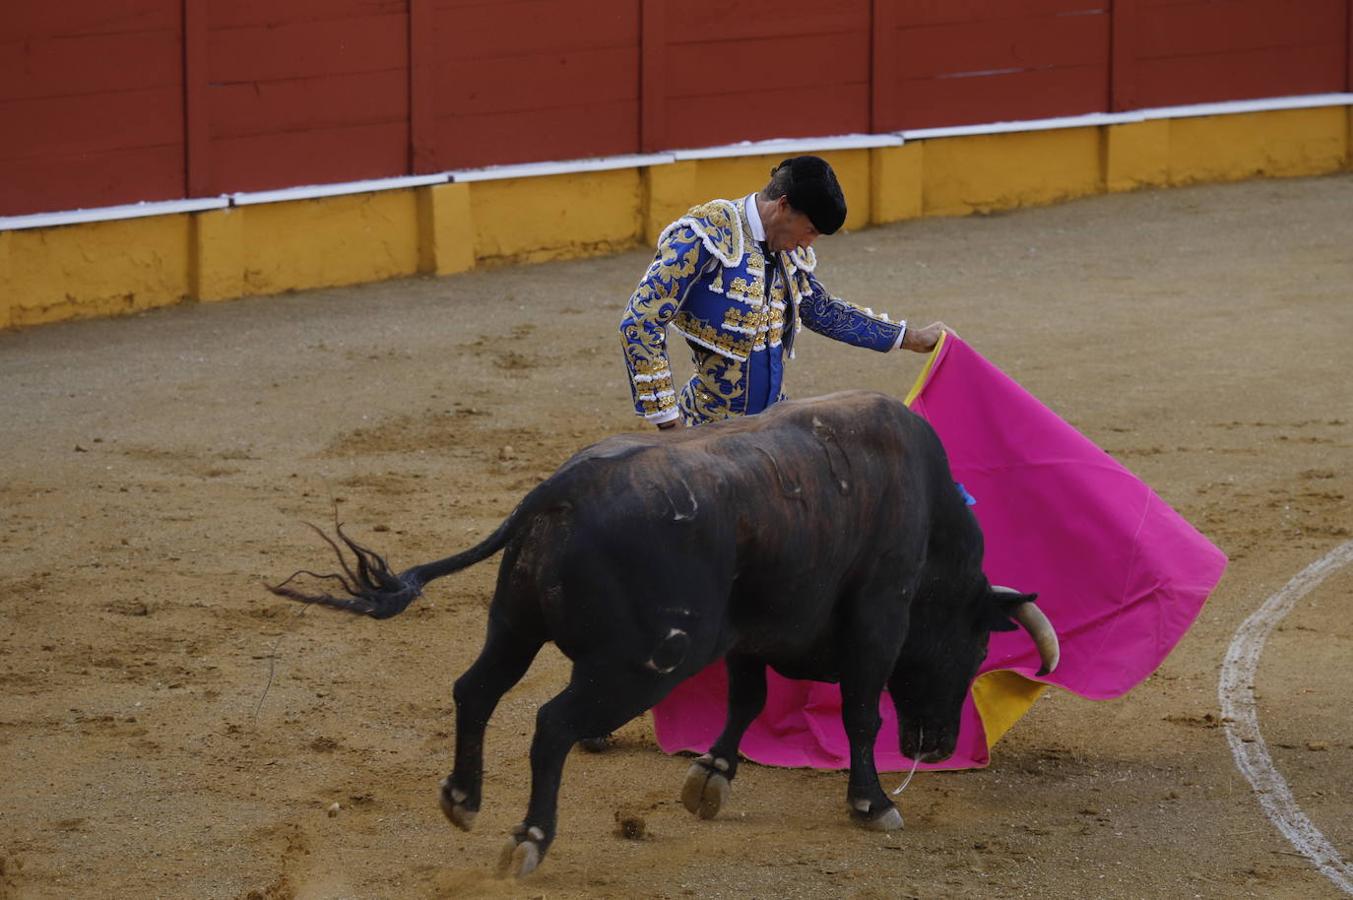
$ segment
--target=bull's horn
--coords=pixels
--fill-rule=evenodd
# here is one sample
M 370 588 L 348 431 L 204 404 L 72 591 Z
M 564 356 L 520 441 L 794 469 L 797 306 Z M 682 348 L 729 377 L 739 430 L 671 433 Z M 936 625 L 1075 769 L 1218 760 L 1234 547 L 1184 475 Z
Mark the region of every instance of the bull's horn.
M 1018 605 L 1013 612 L 1014 619 L 1029 633 L 1036 645 L 1043 665 L 1036 675 L 1042 677 L 1055 670 L 1060 658 L 1060 649 L 1059 640 L 1052 624 L 1044 612 L 1031 602 L 1026 602 Z

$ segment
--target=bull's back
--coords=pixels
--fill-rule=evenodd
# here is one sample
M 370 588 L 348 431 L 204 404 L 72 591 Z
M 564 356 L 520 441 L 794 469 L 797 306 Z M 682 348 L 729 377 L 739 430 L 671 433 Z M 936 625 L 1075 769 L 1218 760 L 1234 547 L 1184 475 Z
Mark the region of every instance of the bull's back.
M 777 630 L 810 639 L 827 627 L 835 600 L 884 562 L 901 569 L 914 564 L 921 545 L 908 547 L 905 537 L 921 533 L 930 464 L 938 445 L 928 426 L 893 398 L 873 392 L 851 391 L 810 400 L 781 402 L 763 414 L 670 433 L 619 435 L 577 453 L 530 497 L 550 522 L 531 531 L 533 541 L 552 530 L 550 566 L 561 573 L 569 595 L 570 614 L 584 621 L 607 614 L 600 597 L 619 591 L 638 599 L 625 610 L 639 629 L 659 623 L 645 621 L 666 609 L 681 608 L 731 619 L 740 631 Z
M 552 476 L 554 501 L 567 503 L 588 521 L 591 535 L 600 540 L 609 535 L 631 547 L 630 535 L 640 531 L 656 556 L 686 549 L 714 555 L 732 540 L 742 552 L 768 564 L 803 559 L 826 565 L 849 549 L 839 536 L 856 535 L 902 525 L 902 511 L 917 500 L 918 490 L 947 470 L 942 449 L 928 425 L 896 399 L 877 392 L 849 391 L 807 400 L 781 402 L 765 413 L 662 434 L 628 434 L 609 438 L 580 452 Z

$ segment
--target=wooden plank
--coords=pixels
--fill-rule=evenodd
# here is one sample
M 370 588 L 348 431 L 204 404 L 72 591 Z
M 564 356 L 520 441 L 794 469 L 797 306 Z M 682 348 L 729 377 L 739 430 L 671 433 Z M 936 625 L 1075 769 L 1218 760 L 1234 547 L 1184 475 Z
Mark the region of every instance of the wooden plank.
M 1136 94 L 1137 90 L 1136 79 L 1138 48 L 1137 24 L 1140 0 L 1112 0 L 1110 67 L 1110 87 L 1107 108 L 1114 113 L 1137 108 Z
M 405 16 L 408 12 L 410 0 L 284 0 L 217 0 L 210 4 L 209 28 L 213 30 L 257 26 L 273 27 L 287 24 L 339 19 L 367 18 L 374 16 Z
M 153 201 L 180 199 L 182 195 L 182 175 L 184 163 L 181 144 L 157 147 L 140 147 L 91 153 L 47 154 L 5 161 L 5 177 L 0 180 L 0 217 Z
M 437 116 L 535 110 L 639 99 L 639 85 L 634 77 L 639 65 L 638 48 L 619 48 L 517 59 L 457 60 L 445 62 L 437 71 Z
M 1347 70 L 1346 75 L 1345 90 L 1353 93 L 1353 0 L 1347 0 L 1347 4 L 1345 16 L 1345 25 L 1346 33 L 1344 49 Z M 1353 148 L 1350 148 L 1350 155 L 1353 156 Z
M 1222 53 L 1271 47 L 1342 44 L 1346 0 L 1302 0 L 1298 3 L 1269 0 L 1231 0 L 1223 5 L 1216 3 L 1151 9 L 1141 16 L 1137 58 L 1149 59 Z
M 750 140 L 761 140 L 784 137 L 804 137 L 865 132 L 868 128 L 870 99 L 868 85 L 862 82 L 854 85 L 820 85 L 812 87 L 779 88 L 713 95 L 668 97 L 668 145 L 674 148 L 701 147 Z M 812 109 L 816 113 L 812 117 L 796 114 L 800 109 Z M 763 114 L 751 115 L 748 111 L 759 111 Z
M 640 149 L 645 153 L 665 149 L 665 132 L 666 116 L 665 99 L 668 86 L 666 75 L 666 33 L 665 0 L 641 0 L 641 14 L 639 84 Z
M 901 5 L 901 26 L 906 27 L 963 23 L 1004 21 L 1051 16 L 1070 16 L 1108 13 L 1112 0 L 1012 0 L 909 0 Z
M 898 30 L 901 19 L 898 4 L 889 0 L 872 0 L 870 28 L 870 132 L 880 133 L 899 129 L 901 120 L 901 99 L 898 50 Z
M 565 0 L 501 0 L 495 4 L 448 11 L 439 9 L 439 55 L 448 59 L 471 60 L 501 57 L 528 57 L 539 54 L 620 47 L 639 47 L 640 0 L 598 0 L 586 4 L 572 3 Z
M 182 59 L 178 31 L 162 31 L 66 37 L 36 37 L 22 43 L 0 44 L 0 100 L 48 97 L 161 87 L 180 83 Z
M 1265 48 L 1221 55 L 1138 61 L 1139 104 L 1144 107 L 1165 106 L 1341 91 L 1347 80 L 1347 63 L 1341 47 L 1327 46 L 1317 53 L 1305 47 Z
M 777 88 L 809 88 L 835 84 L 867 84 L 870 77 L 870 38 L 867 32 L 861 32 L 749 40 L 738 43 L 737 53 L 730 53 L 727 45 L 711 43 L 685 44 L 668 47 L 667 58 L 669 70 L 680 75 L 673 78 L 669 97 L 715 94 L 721 91 L 740 92 L 750 85 L 772 84 Z M 790 110 L 816 110 L 812 105 L 792 104 Z M 761 112 L 744 108 L 743 115 Z M 707 77 L 707 73 L 718 73 L 718 77 Z
M 407 121 L 409 83 L 407 72 L 394 71 L 329 76 L 317 78 L 215 86 L 208 92 L 212 139 L 217 139 L 274 133 Z
M 1103 111 L 1103 103 L 1108 90 L 1108 72 L 1104 66 L 1088 66 L 1014 72 L 969 79 L 917 79 L 904 82 L 907 101 L 904 115 L 906 128 L 924 128 L 1070 116 Z
M 212 31 L 209 36 L 210 78 L 213 83 L 250 82 L 398 69 L 406 71 L 408 63 L 408 25 L 404 16 L 387 15 L 375 17 L 295 23 L 276 27 L 254 27 Z
M 404 175 L 407 158 L 407 131 L 404 123 L 378 123 L 373 124 L 226 138 L 215 142 L 213 148 L 213 181 L 221 191 L 250 191 L 274 189 L 304 184 L 331 183 Z
M 639 111 L 637 101 L 614 101 L 609 103 L 469 116 L 450 116 L 438 119 L 440 168 L 459 168 L 635 153 Z
M 0 128 L 0 160 L 59 154 L 93 154 L 140 147 L 181 146 L 183 141 L 183 101 L 181 87 L 176 86 L 111 93 L 0 102 L 0 122 L 18 123 L 18 127 Z M 181 188 L 183 173 L 179 171 L 174 174 Z
M 436 95 L 436 60 L 437 52 L 435 11 L 432 0 L 408 0 L 409 46 L 409 172 L 416 174 L 437 172 L 435 167 L 437 131 L 435 125 Z
M 868 32 L 870 26 L 871 0 L 667 0 L 668 44 L 705 43 L 734 43 L 749 39 L 765 39 L 860 32 Z
M 0 43 L 58 36 L 63 37 L 131 33 L 168 30 L 177 32 L 181 24 L 181 6 L 179 0 L 63 0 L 59 2 L 23 2 L 19 0 L 0 1 Z
M 211 194 L 210 169 L 210 131 L 207 92 L 207 0 L 183 0 L 183 72 L 185 151 L 185 197 L 207 196 Z
M 1108 65 L 1109 55 L 1109 16 L 1095 14 L 1088 16 L 1039 17 L 991 22 L 968 23 L 901 29 L 896 44 L 901 78 L 909 78 L 1062 66 Z

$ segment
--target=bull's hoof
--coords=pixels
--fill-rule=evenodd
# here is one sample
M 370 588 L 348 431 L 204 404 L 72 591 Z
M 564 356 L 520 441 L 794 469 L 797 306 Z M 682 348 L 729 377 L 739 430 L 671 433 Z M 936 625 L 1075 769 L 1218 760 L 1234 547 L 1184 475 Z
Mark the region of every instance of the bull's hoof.
M 895 805 L 890 804 L 880 811 L 875 812 L 868 800 L 852 801 L 850 809 L 852 819 L 860 826 L 870 830 L 887 832 L 899 830 L 904 827 L 904 821 L 902 815 Z
M 716 759 L 707 754 L 698 758 L 689 769 L 681 793 L 682 802 L 687 810 L 703 819 L 710 819 L 716 816 L 729 797 L 731 790 L 730 780 L 718 769 L 727 770 L 728 764 L 726 760 Z
M 468 796 L 465 792 L 457 788 L 452 787 L 449 777 L 442 782 L 439 798 L 441 808 L 448 820 L 458 828 L 464 831 L 470 831 L 479 810 L 470 808 L 464 803 Z
M 525 828 L 519 824 L 514 830 L 500 855 L 497 871 L 498 877 L 503 878 L 510 876 L 520 879 L 532 873 L 539 865 L 543 856 L 540 846 L 544 839 L 544 832 L 538 827 Z

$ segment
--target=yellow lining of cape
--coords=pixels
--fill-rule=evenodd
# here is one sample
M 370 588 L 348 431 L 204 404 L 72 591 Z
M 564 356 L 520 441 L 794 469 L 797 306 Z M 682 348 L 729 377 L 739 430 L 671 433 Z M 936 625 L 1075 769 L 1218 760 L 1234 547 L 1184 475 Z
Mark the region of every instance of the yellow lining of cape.
M 948 331 L 942 331 L 940 338 L 931 352 L 924 366 L 904 400 L 905 405 L 910 407 L 921 392 L 930 377 L 933 368 L 946 342 L 948 335 Z

